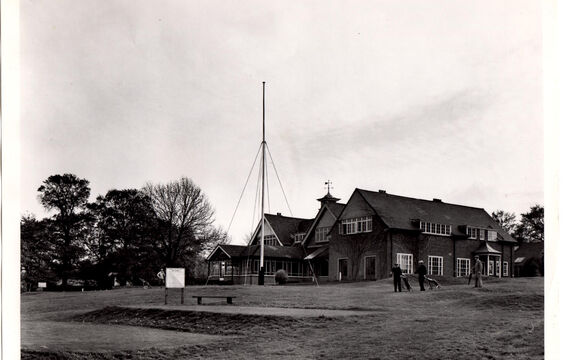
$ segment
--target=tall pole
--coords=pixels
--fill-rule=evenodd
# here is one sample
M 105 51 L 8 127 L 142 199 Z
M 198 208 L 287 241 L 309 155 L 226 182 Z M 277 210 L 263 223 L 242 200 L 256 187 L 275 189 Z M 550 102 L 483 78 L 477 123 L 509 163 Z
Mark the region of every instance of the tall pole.
M 262 218 L 260 250 L 260 265 L 258 280 L 258 285 L 264 285 L 264 277 L 265 273 L 264 264 L 264 247 L 265 225 L 264 199 L 265 191 L 265 150 L 266 146 L 265 135 L 265 80 L 263 83 L 263 126 L 262 149 L 262 162 L 261 160 L 262 168 L 262 182 L 261 205 L 261 210 Z

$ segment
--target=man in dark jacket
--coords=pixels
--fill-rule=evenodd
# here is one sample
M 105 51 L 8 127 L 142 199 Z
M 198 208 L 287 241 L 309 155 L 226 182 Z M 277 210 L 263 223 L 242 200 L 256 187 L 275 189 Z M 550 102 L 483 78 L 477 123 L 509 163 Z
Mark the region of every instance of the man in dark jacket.
M 419 265 L 416 271 L 416 272 L 418 275 L 418 279 L 421 291 L 425 291 L 424 283 L 425 277 L 427 274 L 427 270 L 422 260 L 420 260 L 419 263 Z
M 401 281 L 402 269 L 398 266 L 400 265 L 396 263 L 392 269 L 391 271 L 393 276 L 394 286 L 394 291 L 397 292 L 397 288 L 400 293 L 402 290 Z

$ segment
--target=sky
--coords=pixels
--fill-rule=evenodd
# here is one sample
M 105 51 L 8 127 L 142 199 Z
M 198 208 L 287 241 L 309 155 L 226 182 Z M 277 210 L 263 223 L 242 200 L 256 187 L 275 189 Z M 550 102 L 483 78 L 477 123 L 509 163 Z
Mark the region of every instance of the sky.
M 262 81 L 266 82 L 266 139 L 278 173 L 268 160 L 269 202 L 268 212 L 312 219 L 320 206 L 316 199 L 326 194 L 325 180 L 332 180 L 331 193 L 345 203 L 356 187 L 424 199 L 439 198 L 446 202 L 481 207 L 490 212 L 500 209 L 520 215 L 536 204 L 543 204 L 542 12 L 538 1 L 310 1 L 306 2 L 262 1 L 128 1 L 22 0 L 20 11 L 21 144 L 20 212 L 48 216 L 37 200 L 37 189 L 50 174 L 72 173 L 91 182 L 92 199 L 112 189 L 140 188 L 147 183 L 163 183 L 189 177 L 204 190 L 216 212 L 216 224 L 227 229 L 262 139 Z M 243 243 L 258 219 L 253 217 L 258 175 L 257 163 L 229 231 L 233 243 Z M 279 174 L 291 211 L 287 207 L 276 179 Z

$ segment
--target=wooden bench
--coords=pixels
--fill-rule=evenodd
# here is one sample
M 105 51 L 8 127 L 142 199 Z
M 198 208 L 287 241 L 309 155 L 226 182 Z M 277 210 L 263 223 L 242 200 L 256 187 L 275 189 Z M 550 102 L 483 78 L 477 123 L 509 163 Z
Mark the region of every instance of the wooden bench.
M 196 296 L 192 296 L 192 298 L 197 298 L 197 302 L 200 306 L 202 303 L 202 298 L 226 298 L 227 302 L 227 304 L 232 304 L 232 299 L 237 297 L 235 296 L 216 295 L 194 295 Z

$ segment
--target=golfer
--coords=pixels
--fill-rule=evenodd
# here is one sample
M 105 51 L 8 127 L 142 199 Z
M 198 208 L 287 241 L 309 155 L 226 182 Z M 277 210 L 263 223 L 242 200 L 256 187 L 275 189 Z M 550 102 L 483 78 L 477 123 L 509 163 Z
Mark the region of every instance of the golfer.
M 417 268 L 416 272 L 418 275 L 418 279 L 421 291 L 425 291 L 424 283 L 425 279 L 425 277 L 427 274 L 427 270 L 424 264 L 424 262 L 423 260 L 419 260 L 419 265 Z
M 394 291 L 397 292 L 397 288 L 400 293 L 402 290 L 401 281 L 402 269 L 398 266 L 400 265 L 396 263 L 392 269 L 391 272 L 393 276 L 394 287 Z
M 482 280 L 483 263 L 481 262 L 478 255 L 474 256 L 475 262 L 474 267 L 475 283 L 475 287 L 478 288 L 482 288 L 483 285 Z

